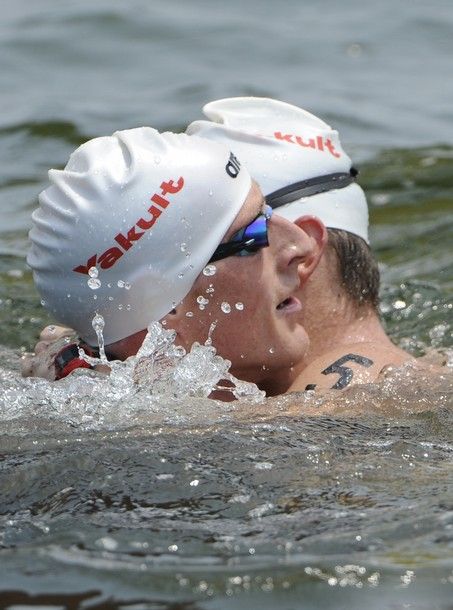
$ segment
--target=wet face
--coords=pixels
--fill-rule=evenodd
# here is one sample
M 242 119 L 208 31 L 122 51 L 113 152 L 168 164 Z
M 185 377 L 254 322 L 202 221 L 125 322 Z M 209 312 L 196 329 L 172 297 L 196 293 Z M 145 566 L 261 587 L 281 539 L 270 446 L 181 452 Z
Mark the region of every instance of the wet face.
M 308 348 L 308 339 L 304 329 L 296 320 L 302 306 L 294 295 L 299 286 L 298 266 L 303 252 L 302 231 L 294 224 L 274 214 L 268 224 L 269 245 L 248 256 L 232 256 L 215 262 L 215 275 L 200 274 L 191 291 L 173 314 L 166 317 L 166 326 L 177 330 L 180 343 L 188 350 L 194 341 L 205 343 L 213 323 L 215 327 L 211 334 L 212 343 L 220 355 L 232 362 L 231 372 L 238 378 L 263 384 L 266 380 L 274 376 L 282 375 L 303 356 Z M 234 233 L 248 224 L 263 210 L 264 200 L 258 187 L 254 184 L 241 210 L 223 239 L 226 243 Z

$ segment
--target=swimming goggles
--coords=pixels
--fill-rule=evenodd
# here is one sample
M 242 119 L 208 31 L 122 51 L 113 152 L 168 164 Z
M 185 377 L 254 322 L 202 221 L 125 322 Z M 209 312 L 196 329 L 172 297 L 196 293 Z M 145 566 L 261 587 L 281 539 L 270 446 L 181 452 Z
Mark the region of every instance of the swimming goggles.
M 210 263 L 232 256 L 248 256 L 269 245 L 268 236 L 268 224 L 273 212 L 272 208 L 267 204 L 264 209 L 250 224 L 244 227 L 232 235 L 231 239 L 227 242 L 219 245 L 214 252 L 209 262 Z

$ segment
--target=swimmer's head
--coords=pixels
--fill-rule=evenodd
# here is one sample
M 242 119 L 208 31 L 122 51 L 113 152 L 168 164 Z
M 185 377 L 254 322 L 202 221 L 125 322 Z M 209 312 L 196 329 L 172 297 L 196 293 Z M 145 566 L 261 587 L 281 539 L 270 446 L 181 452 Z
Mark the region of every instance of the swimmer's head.
M 354 181 L 354 170 L 351 171 L 351 160 L 342 148 L 338 133 L 320 119 L 304 110 L 286 103 L 268 98 L 239 97 L 219 100 L 206 104 L 203 110 L 209 121 L 201 120 L 194 122 L 188 126 L 186 133 L 225 143 L 243 162 L 266 196 L 272 195 L 269 201 L 277 213 L 292 221 L 304 215 L 316 215 L 329 228 L 345 230 L 362 238 L 368 243 L 368 209 L 364 192 Z
M 32 244 L 27 260 L 34 273 L 35 283 L 46 307 L 56 320 L 73 328 L 90 344 L 96 344 L 96 335 L 92 327 L 92 319 L 97 312 L 105 318 L 104 339 L 109 344 L 145 329 L 151 321 L 160 319 L 171 311 L 188 293 L 243 205 L 251 186 L 251 177 L 224 145 L 183 134 L 159 133 L 150 127 L 115 132 L 112 137 L 99 137 L 85 143 L 74 152 L 63 170 L 49 170 L 50 186 L 39 195 L 40 206 L 34 213 L 30 237 Z

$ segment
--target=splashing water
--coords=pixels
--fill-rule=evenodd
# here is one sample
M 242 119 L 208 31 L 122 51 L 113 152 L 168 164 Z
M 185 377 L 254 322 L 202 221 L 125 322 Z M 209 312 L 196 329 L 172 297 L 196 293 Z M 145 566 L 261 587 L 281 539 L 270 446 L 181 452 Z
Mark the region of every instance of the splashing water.
M 206 347 L 207 346 L 211 346 L 212 344 L 212 335 L 217 325 L 218 320 L 215 320 L 210 326 L 208 333 L 208 336 L 205 342 Z
M 57 424 L 70 429 L 92 430 L 129 428 L 143 417 L 154 417 L 157 426 L 166 421 L 179 421 L 190 412 L 189 397 L 197 398 L 196 412 L 200 412 L 200 399 L 207 399 L 214 390 L 229 391 L 234 398 L 244 397 L 253 403 L 263 401 L 264 393 L 253 384 L 237 380 L 229 371 L 231 363 L 218 356 L 210 341 L 215 324 L 211 325 L 206 345 L 194 343 L 188 354 L 182 347 L 175 344 L 176 333 L 155 322 L 149 326 L 147 335 L 138 353 L 124 361 L 109 361 L 110 374 L 104 374 L 81 368 L 57 383 L 35 378 L 22 378 L 12 371 L 0 367 L 0 380 L 3 390 L 0 400 L 0 422 L 17 432 L 29 430 L 29 421 L 53 421 L 43 429 L 55 430 Z M 96 314 L 92 323 L 98 338 L 100 358 L 91 358 L 81 350 L 81 356 L 93 366 L 106 363 L 103 334 L 104 321 L 101 315 Z M 212 410 L 217 402 L 208 398 L 205 408 Z M 225 381 L 233 387 L 226 387 Z
M 92 321 L 92 326 L 96 333 L 98 343 L 100 358 L 101 363 L 106 363 L 108 362 L 106 357 L 103 333 L 103 330 L 105 326 L 105 322 L 103 316 L 97 313 L 96 313 Z

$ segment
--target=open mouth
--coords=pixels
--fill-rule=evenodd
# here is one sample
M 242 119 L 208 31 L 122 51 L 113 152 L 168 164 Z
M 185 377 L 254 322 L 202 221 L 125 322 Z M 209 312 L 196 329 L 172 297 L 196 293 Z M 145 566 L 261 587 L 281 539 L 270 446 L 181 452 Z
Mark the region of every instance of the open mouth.
M 290 313 L 296 312 L 301 310 L 301 304 L 298 298 L 291 296 L 279 303 L 276 309 L 279 311 Z

